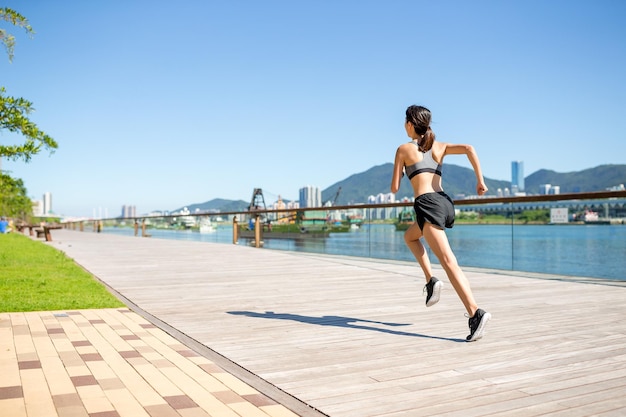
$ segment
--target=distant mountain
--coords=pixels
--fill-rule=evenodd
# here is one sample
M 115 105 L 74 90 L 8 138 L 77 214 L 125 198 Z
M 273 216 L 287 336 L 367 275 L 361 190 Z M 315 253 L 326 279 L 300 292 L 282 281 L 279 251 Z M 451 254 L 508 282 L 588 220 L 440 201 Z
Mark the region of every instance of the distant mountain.
M 525 190 L 527 194 L 539 194 L 541 184 L 559 185 L 561 193 L 603 191 L 608 188 L 622 184 L 626 184 L 626 165 L 602 165 L 597 167 L 575 172 L 563 173 L 542 169 L 525 178 Z M 334 201 L 337 196 L 335 205 L 347 205 L 365 203 L 370 195 L 385 194 L 389 192 L 393 163 L 387 163 L 382 165 L 375 166 L 366 171 L 353 175 L 322 190 L 322 201 Z M 475 176 L 472 169 L 450 164 L 443 164 L 443 188 L 454 199 L 462 198 L 463 195 L 475 195 Z M 193 213 L 198 209 L 204 211 L 239 211 L 248 209 L 249 202 L 238 200 L 213 199 L 204 203 L 192 204 L 185 206 Z M 511 182 L 507 181 L 491 179 L 486 177 L 485 181 L 489 189 L 487 195 L 495 196 L 498 188 L 503 189 L 511 187 Z M 412 190 L 408 179 L 404 177 L 401 182 L 400 190 L 396 195 L 396 199 L 407 197 L 412 198 Z M 269 206 L 274 201 L 265 201 Z
M 597 167 L 575 172 L 565 173 L 558 173 L 554 171 L 542 169 L 525 178 L 525 188 L 532 193 L 538 193 L 540 184 L 546 184 L 559 185 L 561 193 L 589 192 L 594 191 L 603 191 L 610 187 L 616 186 L 620 184 L 626 184 L 626 165 L 602 165 Z
M 335 205 L 348 205 L 367 202 L 369 195 L 385 194 L 390 192 L 391 175 L 393 168 L 393 163 L 388 163 L 371 168 L 364 172 L 353 175 L 344 180 L 334 184 L 322 191 L 322 201 L 333 201 L 339 187 L 341 188 Z M 472 169 L 466 168 L 451 164 L 443 164 L 443 188 L 453 199 L 465 195 L 476 195 L 476 187 L 475 176 Z M 488 195 L 495 195 L 498 188 L 510 188 L 510 181 L 503 181 L 484 178 L 489 190 Z M 406 197 L 412 198 L 413 192 L 408 177 L 403 177 L 400 188 L 395 199 Z
M 250 203 L 242 200 L 229 200 L 217 198 L 203 203 L 190 204 L 171 211 L 176 212 L 181 211 L 185 207 L 192 213 L 195 213 L 196 211 L 209 212 L 225 212 L 242 211 L 247 209 Z

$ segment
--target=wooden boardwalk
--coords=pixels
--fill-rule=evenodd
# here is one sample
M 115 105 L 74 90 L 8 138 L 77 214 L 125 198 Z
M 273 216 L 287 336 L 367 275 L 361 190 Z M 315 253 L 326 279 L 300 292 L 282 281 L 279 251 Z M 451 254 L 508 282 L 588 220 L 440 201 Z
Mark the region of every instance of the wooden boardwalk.
M 302 415 L 326 415 L 334 417 L 403 416 L 545 416 L 626 415 L 626 289 L 622 283 L 589 279 L 564 280 L 559 277 L 465 269 L 480 306 L 493 314 L 483 339 L 472 344 L 464 341 L 468 331 L 464 310 L 442 270 L 435 271 L 444 284 L 441 302 L 432 308 L 424 307 L 423 280 L 416 264 L 410 263 L 267 250 L 233 245 L 143 238 L 60 230 L 49 244 L 60 249 L 131 302 L 130 306 L 200 353 L 221 357 L 232 373 Z

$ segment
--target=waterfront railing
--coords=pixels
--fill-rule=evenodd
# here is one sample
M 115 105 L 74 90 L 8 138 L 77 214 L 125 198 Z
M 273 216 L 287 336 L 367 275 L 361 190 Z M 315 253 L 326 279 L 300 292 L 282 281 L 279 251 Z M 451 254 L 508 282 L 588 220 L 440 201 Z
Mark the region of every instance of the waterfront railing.
M 625 280 L 626 230 L 626 190 L 552 195 L 465 199 L 454 200 L 458 216 L 454 227 L 446 232 L 461 266 L 511 271 L 537 272 L 569 276 L 581 276 Z M 124 218 L 92 219 L 66 223 L 64 227 L 76 230 L 123 234 L 131 236 L 205 241 L 229 244 L 243 244 L 260 248 L 399 260 L 414 260 L 403 239 L 404 221 L 412 212 L 412 201 L 386 203 L 333 206 L 310 208 L 258 208 L 243 211 L 181 213 Z M 431 262 L 437 263 L 436 257 L 430 252 Z

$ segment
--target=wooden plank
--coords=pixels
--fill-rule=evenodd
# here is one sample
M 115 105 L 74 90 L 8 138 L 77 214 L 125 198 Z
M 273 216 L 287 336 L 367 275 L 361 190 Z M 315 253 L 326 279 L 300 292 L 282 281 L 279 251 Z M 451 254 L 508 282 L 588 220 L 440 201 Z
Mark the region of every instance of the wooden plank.
M 424 307 L 423 279 L 416 263 L 387 261 L 276 251 L 224 244 L 139 238 L 61 230 L 51 245 L 63 251 L 150 315 L 329 416 L 382 416 L 454 414 L 466 416 L 499 413 L 507 415 L 618 413 L 626 409 L 626 298 L 624 283 L 531 274 L 473 269 L 465 270 L 480 306 L 494 314 L 483 339 L 475 343 L 464 342 L 468 330 L 463 308 L 441 268 L 435 271 L 444 284 L 441 302 L 432 308 Z M 592 392 L 602 400 L 594 403 Z

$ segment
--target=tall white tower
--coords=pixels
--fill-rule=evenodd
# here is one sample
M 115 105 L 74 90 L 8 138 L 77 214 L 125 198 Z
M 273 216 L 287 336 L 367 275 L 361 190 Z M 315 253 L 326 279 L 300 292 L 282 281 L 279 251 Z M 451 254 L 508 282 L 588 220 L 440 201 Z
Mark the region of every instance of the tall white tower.
M 511 181 L 512 189 L 516 189 L 520 192 L 523 192 L 525 188 L 524 181 L 524 176 L 523 161 L 512 161 L 511 165 L 512 179 Z
M 50 192 L 46 192 L 43 196 L 43 212 L 44 216 L 50 214 L 52 211 L 52 197 Z
M 321 207 L 322 205 L 321 196 L 321 192 L 318 187 L 309 186 L 305 186 L 299 190 L 299 197 L 300 207 Z

